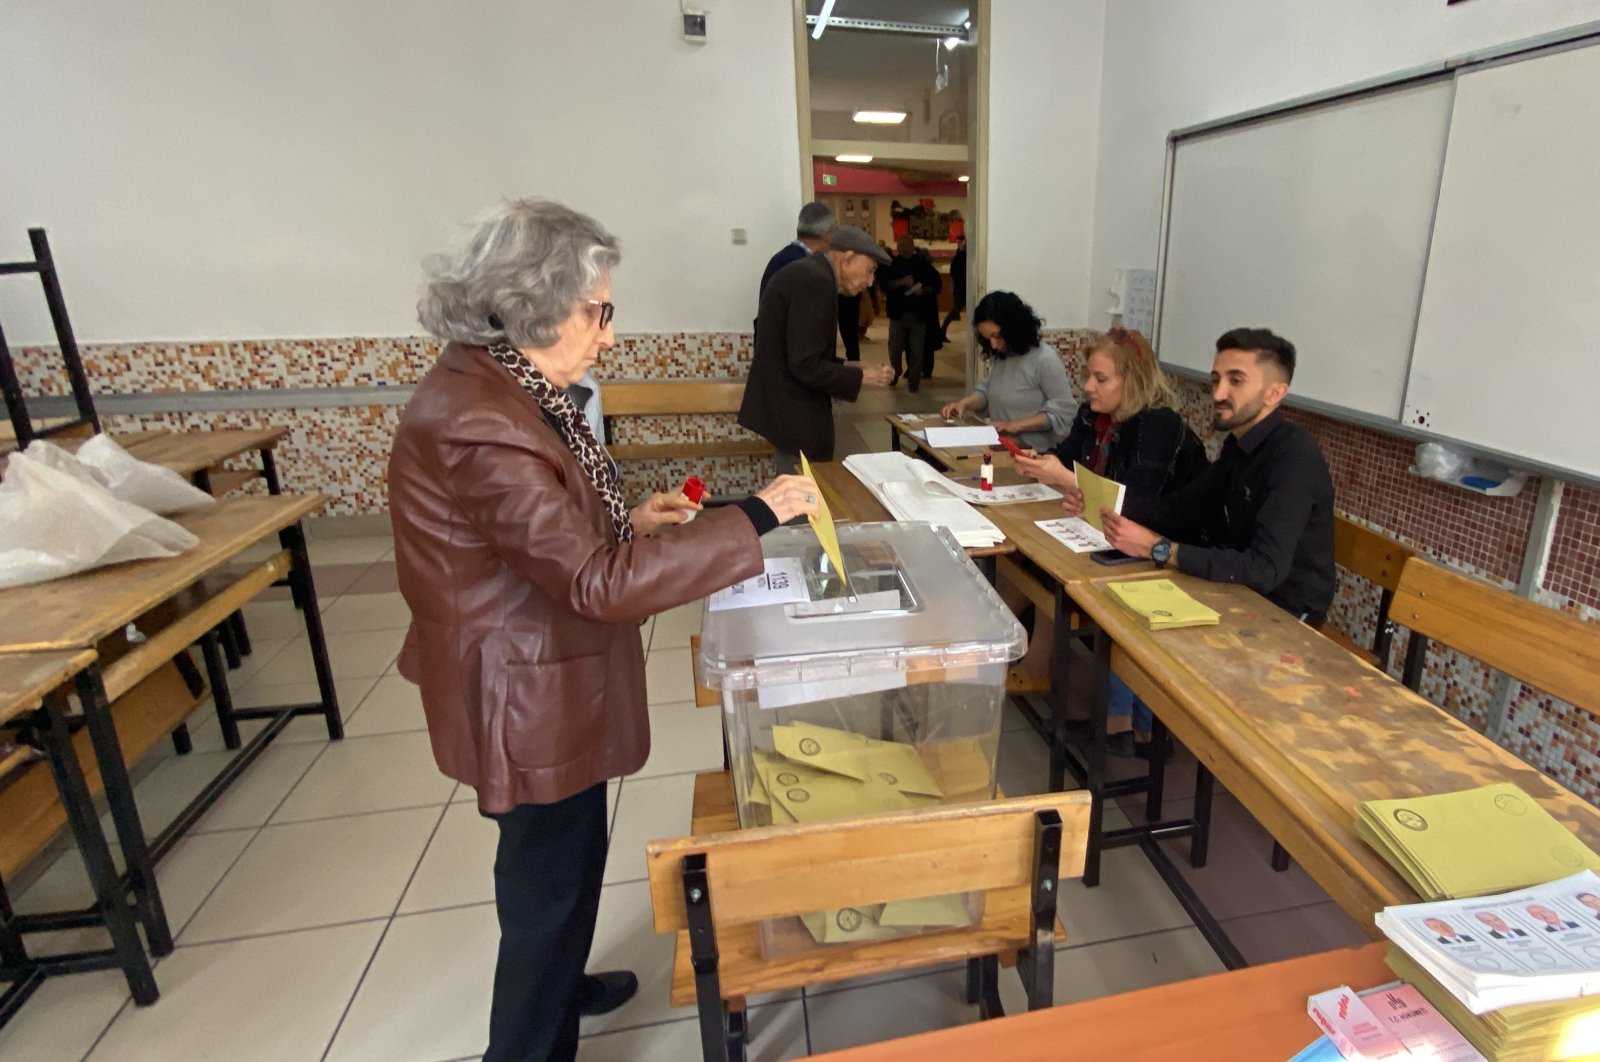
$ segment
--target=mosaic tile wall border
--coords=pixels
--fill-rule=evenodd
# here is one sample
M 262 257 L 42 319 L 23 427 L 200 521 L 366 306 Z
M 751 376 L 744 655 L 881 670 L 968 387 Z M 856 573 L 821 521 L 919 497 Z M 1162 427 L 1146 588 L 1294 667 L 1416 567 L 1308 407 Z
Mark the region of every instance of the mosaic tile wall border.
M 1503 586 L 1515 585 L 1529 544 L 1539 484 L 1531 481 L 1517 498 L 1489 499 L 1411 476 L 1412 442 L 1305 411 L 1290 412 L 1322 445 L 1335 480 L 1339 507 L 1347 516 L 1410 545 L 1438 561 Z M 438 342 L 426 337 L 230 341 L 218 343 L 87 344 L 82 351 L 95 390 L 119 393 L 405 385 L 418 382 L 437 356 Z M 278 458 L 286 489 L 330 494 L 329 514 L 383 513 L 387 455 L 401 406 L 351 407 L 169 414 L 107 418 L 111 430 L 157 427 L 191 429 L 286 423 L 291 429 Z M 1515 687 L 1501 740 L 1512 750 L 1591 800 L 1600 798 L 1600 723 L 1536 691 Z M 1550 556 L 1535 599 L 1587 618 L 1600 619 L 1600 492 L 1563 483 Z M 753 337 L 740 333 L 623 335 L 604 365 L 606 379 L 741 378 L 747 373 Z M 634 498 L 674 484 L 692 472 L 704 476 L 724 498 L 760 487 L 770 471 L 765 459 L 732 457 L 704 461 L 679 459 L 623 462 L 624 484 Z M 1476 727 L 1486 726 L 1498 679 L 1480 665 L 1446 649 L 1430 649 L 1423 693 Z M 615 418 L 613 428 L 618 442 L 683 442 L 742 434 L 729 416 Z M 1331 621 L 1358 641 L 1371 642 L 1377 603 L 1377 589 L 1342 572 Z M 29 394 L 67 394 L 66 380 L 53 349 L 34 347 L 15 352 L 20 376 Z M 1198 381 L 1174 379 L 1181 410 L 1214 454 L 1222 439 L 1210 430 L 1208 390 Z M 1046 329 L 1043 337 L 1058 350 L 1074 381 L 1083 377 L 1085 351 L 1096 333 L 1082 329 Z M 1395 645 L 1393 668 L 1404 656 L 1404 636 Z

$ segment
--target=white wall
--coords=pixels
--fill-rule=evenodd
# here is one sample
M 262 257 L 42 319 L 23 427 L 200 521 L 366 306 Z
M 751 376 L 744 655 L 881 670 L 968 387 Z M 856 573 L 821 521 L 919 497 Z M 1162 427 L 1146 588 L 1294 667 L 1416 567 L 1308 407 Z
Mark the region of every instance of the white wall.
M 1107 0 L 993 0 L 989 104 L 987 287 L 1015 290 L 1053 327 L 1081 327 L 1087 315 L 1096 177 L 1094 147 L 1098 138 L 1103 34 Z M 1113 0 L 1113 9 L 1127 0 Z
M 613 282 L 622 332 L 747 329 L 766 258 L 791 235 L 800 192 L 791 13 L 788 2 L 708 0 L 710 43 L 682 42 L 679 0 L 594 0 L 562 4 L 505 0 L 264 0 L 255 4 L 53 0 L 5 5 L 0 36 L 0 261 L 27 256 L 26 226 L 48 227 L 79 338 L 94 341 L 417 334 L 414 312 L 420 257 L 449 243 L 457 223 L 505 196 L 547 195 L 595 215 L 624 241 L 624 262 Z M 12 343 L 43 341 L 50 335 L 37 286 L 0 279 L 0 318 Z M 749 229 L 749 246 L 731 245 L 734 226 Z
M 1600 0 L 1478 0 L 1448 7 L 1443 0 L 1151 0 L 1117 0 L 1106 7 L 1104 70 L 1094 220 L 1091 315 L 1083 323 L 1100 327 L 1108 322 L 1101 296 L 1118 267 L 1154 268 L 1158 244 L 1166 135 L 1173 129 L 1356 82 L 1600 18 Z M 1076 216 L 1083 203 L 1066 201 L 1060 203 L 1063 220 Z

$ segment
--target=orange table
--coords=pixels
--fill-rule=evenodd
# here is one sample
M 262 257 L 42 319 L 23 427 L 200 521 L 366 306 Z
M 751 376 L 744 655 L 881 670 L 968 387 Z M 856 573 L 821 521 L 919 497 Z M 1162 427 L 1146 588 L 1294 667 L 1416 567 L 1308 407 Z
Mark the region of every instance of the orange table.
M 1369 944 L 1082 1002 L 816 1056 L 834 1062 L 929 1062 L 989 1059 L 1011 1062 L 1086 1062 L 1103 1059 L 1129 1062 L 1183 1059 L 1192 1062 L 1288 1059 L 1319 1037 L 1319 1031 L 1305 1012 L 1309 995 L 1345 984 L 1360 991 L 1396 980 L 1381 960 L 1385 945 Z

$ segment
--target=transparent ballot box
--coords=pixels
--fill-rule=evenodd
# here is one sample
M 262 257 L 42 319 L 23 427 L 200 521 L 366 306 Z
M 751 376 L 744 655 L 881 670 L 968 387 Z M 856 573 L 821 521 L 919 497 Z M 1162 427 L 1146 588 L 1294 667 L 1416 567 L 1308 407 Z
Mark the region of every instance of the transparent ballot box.
M 768 571 L 764 595 L 714 594 L 705 616 L 697 669 L 702 684 L 719 692 L 728 740 L 738 822 L 743 828 L 830 820 L 993 799 L 1007 665 L 1025 650 L 1025 631 L 947 530 L 921 523 L 870 523 L 837 527 L 846 580 L 835 570 L 809 527 L 781 528 L 761 538 Z M 762 949 L 768 957 L 818 945 L 852 943 L 973 924 L 982 917 L 982 893 L 933 896 L 777 920 L 761 925 Z

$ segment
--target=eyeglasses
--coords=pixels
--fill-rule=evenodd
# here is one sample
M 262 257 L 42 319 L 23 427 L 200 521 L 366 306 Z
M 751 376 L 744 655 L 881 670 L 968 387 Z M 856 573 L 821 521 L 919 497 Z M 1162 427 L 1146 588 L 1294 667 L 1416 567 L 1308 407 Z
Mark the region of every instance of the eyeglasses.
M 599 309 L 599 329 L 603 330 L 612 322 L 616 308 L 612 302 L 589 299 L 579 299 L 580 302 Z

